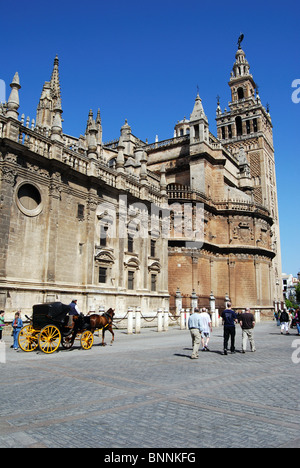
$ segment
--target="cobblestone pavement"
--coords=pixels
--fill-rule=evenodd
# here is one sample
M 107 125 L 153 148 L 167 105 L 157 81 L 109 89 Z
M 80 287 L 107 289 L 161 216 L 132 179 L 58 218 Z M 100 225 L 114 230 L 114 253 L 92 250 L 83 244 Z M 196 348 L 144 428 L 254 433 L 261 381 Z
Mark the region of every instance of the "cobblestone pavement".
M 237 354 L 222 355 L 222 328 L 214 329 L 210 345 L 211 352 L 200 352 L 199 360 L 191 360 L 191 341 L 189 332 L 170 327 L 168 332 L 158 333 L 153 329 L 143 329 L 140 335 L 127 335 L 124 331 L 116 330 L 115 342 L 112 346 L 100 347 L 100 338 L 96 337 L 93 348 L 88 351 L 81 350 L 78 342 L 73 350 L 61 350 L 49 356 L 40 352 L 26 353 L 9 349 L 11 338 L 7 335 L 5 350 L 6 363 L 1 364 L 0 448 L 47 447 L 164 448 L 241 447 L 245 448 L 274 447 L 300 447 L 299 402 L 300 341 L 294 329 L 289 336 L 281 335 L 274 321 L 257 324 L 255 330 L 256 352 L 240 353 L 241 331 L 237 329 Z

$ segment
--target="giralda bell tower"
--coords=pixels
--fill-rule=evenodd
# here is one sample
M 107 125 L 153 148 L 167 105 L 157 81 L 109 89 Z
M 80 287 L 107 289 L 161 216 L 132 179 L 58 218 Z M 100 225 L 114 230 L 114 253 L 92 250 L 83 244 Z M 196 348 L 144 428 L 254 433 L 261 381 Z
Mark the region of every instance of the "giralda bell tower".
M 250 66 L 240 45 L 245 36 L 241 35 L 238 42 L 238 48 L 230 78 L 229 85 L 231 92 L 231 101 L 228 108 L 223 113 L 218 102 L 216 117 L 218 137 L 224 146 L 233 154 L 237 156 L 242 148 L 246 155 L 250 166 L 251 176 L 253 183 L 253 203 L 267 208 L 273 221 L 272 232 L 272 248 L 275 254 L 270 273 L 274 299 L 275 307 L 282 301 L 281 266 L 281 254 L 277 195 L 273 138 L 273 127 L 269 110 L 262 105 L 257 86 L 250 71 Z

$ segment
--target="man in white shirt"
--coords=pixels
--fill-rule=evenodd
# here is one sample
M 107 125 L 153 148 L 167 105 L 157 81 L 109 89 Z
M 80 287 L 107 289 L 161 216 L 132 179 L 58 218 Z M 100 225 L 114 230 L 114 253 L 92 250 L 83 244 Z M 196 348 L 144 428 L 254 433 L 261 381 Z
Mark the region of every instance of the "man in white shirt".
M 202 308 L 200 315 L 200 323 L 201 333 L 202 351 L 209 351 L 208 344 L 210 339 L 210 335 L 212 331 L 212 325 L 211 318 L 206 309 Z

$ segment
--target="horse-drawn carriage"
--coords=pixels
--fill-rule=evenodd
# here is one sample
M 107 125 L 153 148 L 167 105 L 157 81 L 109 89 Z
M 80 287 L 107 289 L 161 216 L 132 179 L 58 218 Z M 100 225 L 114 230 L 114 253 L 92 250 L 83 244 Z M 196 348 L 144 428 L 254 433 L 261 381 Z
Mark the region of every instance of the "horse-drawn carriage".
M 114 335 L 112 329 L 112 322 L 114 311 L 111 309 L 103 315 L 94 314 L 89 316 L 79 315 L 70 315 L 71 307 L 59 302 L 34 305 L 32 317 L 29 324 L 25 325 L 21 330 L 18 339 L 20 348 L 26 352 L 31 352 L 38 348 L 43 352 L 49 354 L 55 352 L 61 344 L 66 350 L 72 347 L 76 338 L 79 338 L 82 349 L 86 350 L 92 347 L 94 340 L 93 332 L 102 328 L 102 344 L 104 344 L 104 335 L 106 327 L 110 330 L 114 340 Z

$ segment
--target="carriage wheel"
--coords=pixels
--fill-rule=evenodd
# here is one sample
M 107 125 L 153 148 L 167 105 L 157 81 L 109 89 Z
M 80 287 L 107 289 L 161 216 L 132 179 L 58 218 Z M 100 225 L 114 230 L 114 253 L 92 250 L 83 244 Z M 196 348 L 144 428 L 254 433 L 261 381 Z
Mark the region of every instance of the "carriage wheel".
M 69 349 L 73 346 L 74 340 L 71 334 L 67 336 L 62 336 L 62 340 L 61 343 L 64 349 Z
M 94 338 L 92 332 L 88 330 L 86 330 L 86 331 L 82 333 L 80 340 L 81 344 L 81 347 L 85 350 L 87 350 L 91 348 L 93 344 L 94 340 Z
M 43 328 L 40 333 L 38 338 L 38 342 L 40 350 L 47 354 L 49 354 L 55 352 L 58 348 L 61 342 L 61 334 L 59 330 L 56 326 L 52 325 L 48 325 Z
M 36 333 L 32 325 L 25 325 L 21 330 L 18 337 L 18 342 L 19 346 L 23 351 L 28 352 L 34 351 L 38 346 L 38 341 Z

